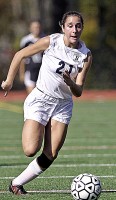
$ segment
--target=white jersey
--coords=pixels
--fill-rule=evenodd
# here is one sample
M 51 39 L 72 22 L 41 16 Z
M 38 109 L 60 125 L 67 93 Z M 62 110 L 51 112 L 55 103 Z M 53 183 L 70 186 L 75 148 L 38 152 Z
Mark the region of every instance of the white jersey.
M 81 48 L 77 49 L 73 49 L 66 46 L 65 46 L 63 38 L 63 34 L 56 33 L 58 34 L 54 34 L 50 35 L 50 43 L 49 47 L 45 50 L 42 61 L 42 64 L 36 85 L 38 89 L 42 91 L 46 94 L 53 97 L 58 98 L 64 99 L 68 99 L 72 98 L 72 93 L 69 87 L 64 81 L 63 78 L 63 72 L 66 70 L 70 71 L 69 72 L 71 77 L 75 78 L 76 77 L 78 73 L 80 68 L 83 68 L 84 60 L 87 56 L 87 54 L 90 50 L 86 47 L 83 41 L 79 41 L 81 45 Z

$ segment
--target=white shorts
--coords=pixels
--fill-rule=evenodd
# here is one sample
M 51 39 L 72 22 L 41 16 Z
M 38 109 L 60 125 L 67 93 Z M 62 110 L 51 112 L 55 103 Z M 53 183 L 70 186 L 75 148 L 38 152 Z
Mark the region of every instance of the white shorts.
M 36 83 L 37 82 L 35 82 L 30 79 L 31 73 L 30 75 L 30 71 L 26 71 L 25 74 L 24 79 L 24 83 L 26 87 L 35 87 Z
M 57 99 L 53 97 L 51 97 L 45 94 L 41 91 L 36 88 L 34 88 L 32 92 L 28 95 L 24 103 L 24 120 L 29 119 L 31 119 L 37 121 L 45 126 L 48 122 L 50 118 L 66 124 L 69 124 L 72 114 L 73 103 L 72 99 Z

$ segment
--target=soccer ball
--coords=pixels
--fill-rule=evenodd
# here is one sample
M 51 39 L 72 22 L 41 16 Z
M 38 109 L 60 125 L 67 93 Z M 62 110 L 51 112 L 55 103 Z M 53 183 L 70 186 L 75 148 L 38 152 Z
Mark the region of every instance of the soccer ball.
M 81 174 L 74 178 L 71 185 L 71 193 L 74 199 L 77 200 L 97 200 L 99 197 L 101 193 L 101 184 L 99 178 L 91 174 L 83 173 L 85 174 Z

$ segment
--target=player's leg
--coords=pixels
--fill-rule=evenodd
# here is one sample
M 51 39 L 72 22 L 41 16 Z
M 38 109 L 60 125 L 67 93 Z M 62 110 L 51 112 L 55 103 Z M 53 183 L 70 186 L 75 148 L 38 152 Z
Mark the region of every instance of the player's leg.
M 43 139 L 44 133 L 44 126 L 41 124 L 33 120 L 26 120 L 24 124 L 22 135 L 22 141 L 24 152 L 27 156 L 32 156 L 36 154 L 39 150 L 41 147 Z M 9 190 L 14 193 L 17 194 L 25 193 L 24 189 L 22 188 L 22 184 L 23 185 L 27 183 L 37 177 L 38 175 L 42 173 L 42 169 L 41 169 L 36 160 L 35 158 L 20 175 L 13 180 L 11 185 L 10 186 Z
M 41 160 L 38 160 L 38 162 L 42 169 L 44 168 L 44 169 L 48 168 L 51 163 L 52 165 L 52 163 L 57 156 L 59 151 L 61 148 L 65 140 L 67 133 L 68 125 L 70 121 L 72 114 L 72 110 L 73 104 L 72 100 L 66 101 L 59 100 L 59 102 L 53 113 L 53 115 L 51 119 L 47 125 L 45 129 L 45 134 L 44 145 L 43 152 L 41 156 L 41 158 L 43 154 L 43 160 L 46 155 L 46 160 L 48 160 L 48 166 L 40 163 Z
M 22 186 L 23 185 L 29 182 L 35 178 L 49 167 L 57 156 L 57 155 L 63 144 L 66 136 L 67 130 L 68 125 L 62 123 L 55 120 L 50 120 L 46 127 L 45 140 L 44 144 L 44 148 L 42 154 L 31 162 L 25 170 L 17 177 L 13 180 L 11 185 L 10 186 L 9 190 L 15 194 L 25 194 L 25 191 Z
M 35 120 L 27 119 L 24 124 L 23 130 L 22 133 L 22 144 L 24 152 L 26 156 L 31 157 L 35 155 L 40 149 L 42 144 L 44 132 L 44 125 L 43 125 L 36 121 Z
M 54 116 L 55 119 L 49 120 L 49 121 L 45 128 L 45 137 L 44 148 L 42 154 L 31 162 L 28 166 L 18 177 L 14 179 L 12 183 L 12 187 L 14 186 L 17 191 L 17 186 L 23 185 L 27 183 L 36 177 L 50 166 L 56 157 L 64 142 L 66 135 L 69 121 L 70 121 L 71 116 L 71 112 L 72 108 L 70 108 L 70 103 L 68 106 L 66 102 L 65 105 L 63 104 L 62 108 L 60 104 L 59 105 L 61 110 L 61 114 L 60 111 L 56 112 Z M 25 146 L 25 142 L 23 146 L 23 147 L 25 151 L 29 156 L 33 154 L 32 152 L 36 152 L 38 146 L 29 148 L 28 150 L 28 146 Z M 27 129 L 27 124 L 25 124 L 23 132 L 24 135 L 23 140 L 26 140 L 28 145 L 28 136 L 29 126 Z M 64 122 L 59 122 L 56 118 L 60 119 L 60 121 L 62 121 Z M 36 138 L 35 136 L 34 142 L 36 145 Z M 64 117 L 62 111 L 64 107 Z M 25 116 L 28 116 L 28 112 L 27 111 Z M 33 126 L 38 129 L 41 127 L 37 128 L 36 125 Z M 25 133 L 25 129 L 27 130 L 26 135 Z M 29 149 L 31 149 L 31 153 L 30 154 Z M 15 193 L 13 190 L 13 188 L 11 192 Z M 33 97 L 32 99 L 32 103 L 33 103 Z M 28 106 L 32 104 L 29 104 L 28 104 Z M 56 111 L 58 110 L 56 107 Z M 32 97 L 32 96 L 33 95 L 29 96 Z M 67 114 L 65 113 L 68 112 Z M 32 149 L 35 148 L 34 150 Z
M 45 113 L 45 108 L 43 105 L 44 95 L 40 91 L 35 88 L 28 96 L 25 101 L 24 106 L 24 119 L 25 121 L 22 133 L 22 142 L 24 153 L 28 156 L 34 156 L 41 147 L 43 139 L 44 134 L 44 130 L 48 120 L 49 119 L 48 114 L 49 113 Z M 42 169 L 38 164 L 36 160 L 37 159 L 33 160 L 23 172 L 11 182 L 15 186 L 19 185 L 23 185 L 25 184 L 34 178 L 42 172 Z M 48 109 L 48 111 L 49 111 L 51 107 L 51 103 Z M 37 122 L 40 121 L 41 123 Z M 38 96 L 38 100 L 37 98 Z
M 63 144 L 65 140 L 67 133 L 68 125 L 70 121 L 72 115 L 73 101 L 71 100 L 66 100 L 68 101 L 63 100 L 59 100 L 59 102 L 53 113 L 53 115 L 47 126 L 46 133 L 45 131 L 45 136 L 43 152 L 50 160 L 54 160 L 57 156 L 57 155 Z
M 45 134 L 45 136 L 43 152 L 48 158 L 49 159 L 53 161 L 57 156 L 59 151 L 64 143 L 67 133 L 67 131 L 68 125 L 64 123 L 62 123 L 53 119 L 48 123 L 47 128 Z

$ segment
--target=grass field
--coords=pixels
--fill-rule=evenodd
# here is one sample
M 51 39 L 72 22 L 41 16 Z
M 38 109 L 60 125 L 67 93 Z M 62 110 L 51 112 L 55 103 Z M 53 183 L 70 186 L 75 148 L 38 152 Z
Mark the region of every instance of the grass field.
M 102 200 L 116 200 L 116 101 L 96 102 L 74 102 L 73 118 L 72 118 L 65 143 L 56 160 L 51 167 L 38 178 L 24 186 L 29 193 L 27 196 L 21 197 L 14 196 L 8 192 L 8 186 L 13 177 L 17 176 L 30 162 L 33 158 L 26 158 L 23 153 L 21 145 L 21 133 L 23 122 L 22 103 L 0 103 L 0 200 L 14 200 L 18 199 L 39 200 L 58 200 L 60 199 L 69 200 L 73 199 L 70 193 L 70 186 L 73 178 L 79 174 L 85 172 L 94 174 L 98 176 L 101 180 L 102 186 L 103 191 L 100 198 Z

